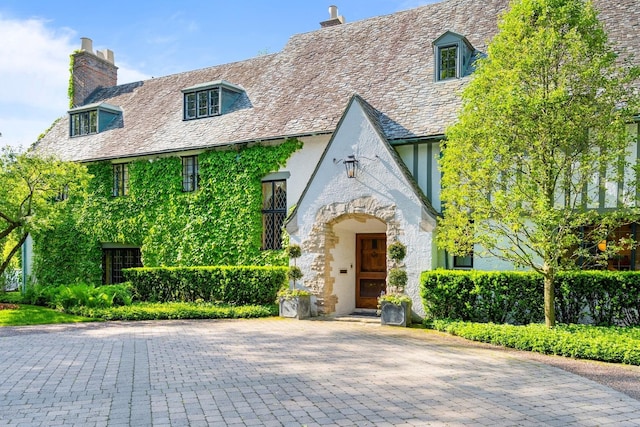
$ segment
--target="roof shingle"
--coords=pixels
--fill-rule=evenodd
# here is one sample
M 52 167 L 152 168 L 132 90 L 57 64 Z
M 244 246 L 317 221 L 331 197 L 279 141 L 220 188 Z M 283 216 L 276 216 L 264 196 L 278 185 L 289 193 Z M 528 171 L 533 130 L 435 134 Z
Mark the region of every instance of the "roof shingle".
M 86 103 L 105 102 L 123 109 L 123 126 L 102 133 L 70 139 L 68 116 L 63 117 L 37 145 L 37 149 L 54 153 L 66 160 L 87 161 L 205 148 L 242 142 L 333 131 L 351 97 L 357 93 L 381 114 L 381 125 L 387 139 L 392 140 L 441 134 L 455 119 L 460 104 L 459 91 L 468 78 L 435 83 L 432 42 L 448 30 L 463 35 L 479 52 L 486 52 L 487 43 L 496 32 L 498 15 L 508 6 L 508 0 L 446 0 L 441 2 L 393 14 L 321 29 L 292 36 L 281 52 L 241 61 L 98 90 Z M 216 80 L 225 80 L 246 89 L 245 105 L 230 113 L 204 119 L 183 121 L 183 89 Z M 640 51 L 640 12 L 637 0 L 599 1 L 595 4 L 606 5 L 601 14 L 612 40 L 629 52 Z

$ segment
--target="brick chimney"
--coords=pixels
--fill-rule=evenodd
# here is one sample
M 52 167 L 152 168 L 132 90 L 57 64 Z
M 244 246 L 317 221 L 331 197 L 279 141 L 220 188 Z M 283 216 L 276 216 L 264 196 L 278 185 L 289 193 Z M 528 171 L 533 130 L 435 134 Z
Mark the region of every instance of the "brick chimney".
M 321 27 L 324 28 L 333 26 L 343 24 L 345 21 L 344 17 L 338 15 L 338 10 L 337 6 L 333 5 L 329 7 L 329 12 L 330 16 L 329 20 L 321 22 L 320 23 Z
M 103 87 L 111 87 L 117 85 L 117 71 L 118 67 L 115 66 L 113 51 L 107 49 L 93 53 L 92 40 L 88 38 L 81 38 L 81 49 L 72 55 L 74 59 L 72 73 L 73 94 L 72 107 L 82 106 L 88 97 L 97 89 Z

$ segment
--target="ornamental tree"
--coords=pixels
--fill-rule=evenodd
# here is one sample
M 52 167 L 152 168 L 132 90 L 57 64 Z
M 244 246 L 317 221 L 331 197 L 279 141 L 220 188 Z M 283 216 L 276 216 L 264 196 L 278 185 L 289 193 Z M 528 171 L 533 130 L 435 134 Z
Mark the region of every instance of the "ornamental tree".
M 0 157 L 0 246 L 3 250 L 0 265 L 0 275 L 2 275 L 30 233 L 55 227 L 59 218 L 59 210 L 69 195 L 76 197 L 83 192 L 89 177 L 84 166 L 76 163 L 64 162 L 52 157 L 39 156 L 32 153 L 23 153 L 7 145 L 2 149 Z
M 464 255 L 476 249 L 481 256 L 494 256 L 520 267 L 530 268 L 543 275 L 545 319 L 548 327 L 555 326 L 554 285 L 557 271 L 576 267 L 576 259 L 590 254 L 584 250 L 585 230 L 590 230 L 592 240 L 602 238 L 631 214 L 636 198 L 636 171 L 626 160 L 635 156 L 635 142 L 631 144 L 627 126 L 639 110 L 635 91 L 639 71 L 616 55 L 590 1 L 578 0 L 515 0 L 501 19 L 498 33 L 489 45 L 487 56 L 477 62 L 474 76 L 462 93 L 463 106 L 457 122 L 446 131 L 447 139 L 440 164 L 443 175 L 441 199 L 445 210 L 437 240 L 440 246 L 453 254 Z M 618 209 L 609 216 L 598 210 L 598 197 L 612 182 L 618 190 Z

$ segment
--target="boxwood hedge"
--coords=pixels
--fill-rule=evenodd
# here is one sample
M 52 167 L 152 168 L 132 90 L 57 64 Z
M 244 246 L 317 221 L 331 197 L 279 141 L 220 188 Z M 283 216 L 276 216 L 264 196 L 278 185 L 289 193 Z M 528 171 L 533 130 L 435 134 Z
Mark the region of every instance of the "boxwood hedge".
M 287 284 L 287 267 L 237 266 L 214 266 L 210 267 L 175 267 L 135 268 L 123 270 L 124 276 L 132 285 L 136 299 L 151 302 L 194 302 L 198 301 L 213 302 L 219 302 L 236 305 L 254 305 L 271 304 L 275 301 L 278 290 Z
M 543 281 L 541 275 L 533 272 L 496 272 L 448 270 L 425 271 L 421 277 L 421 295 L 428 319 L 454 319 L 463 321 L 526 324 L 544 321 L 543 302 Z M 585 323 L 603 326 L 616 325 L 629 326 L 640 325 L 640 272 L 582 271 L 558 273 L 556 285 L 556 305 L 557 321 L 561 323 Z

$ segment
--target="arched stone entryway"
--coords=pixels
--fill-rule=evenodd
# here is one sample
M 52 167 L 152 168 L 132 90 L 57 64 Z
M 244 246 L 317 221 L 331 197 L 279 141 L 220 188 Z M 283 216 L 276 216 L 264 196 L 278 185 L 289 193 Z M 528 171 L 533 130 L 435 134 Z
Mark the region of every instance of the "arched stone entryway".
M 355 259 L 347 259 L 345 253 L 355 257 L 355 248 L 351 253 L 349 248 L 352 243 L 344 240 L 350 229 L 352 235 L 356 232 L 386 233 L 387 243 L 395 241 L 403 232 L 397 217 L 397 210 L 394 204 L 384 205 L 373 197 L 363 197 L 348 202 L 328 204 L 317 211 L 313 227 L 306 240 L 302 242 L 303 251 L 313 257 L 309 271 L 304 279 L 305 285 L 314 293 L 319 314 L 324 315 L 349 312 L 355 308 L 355 304 L 345 300 L 351 291 L 355 294 L 355 281 L 354 276 Z M 346 291 L 343 286 L 350 286 Z M 335 288 L 338 283 L 341 288 Z M 341 259 L 336 259 L 337 254 Z

